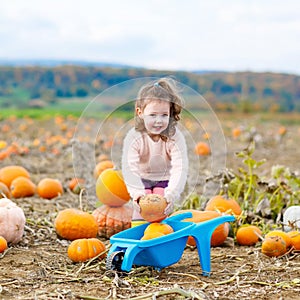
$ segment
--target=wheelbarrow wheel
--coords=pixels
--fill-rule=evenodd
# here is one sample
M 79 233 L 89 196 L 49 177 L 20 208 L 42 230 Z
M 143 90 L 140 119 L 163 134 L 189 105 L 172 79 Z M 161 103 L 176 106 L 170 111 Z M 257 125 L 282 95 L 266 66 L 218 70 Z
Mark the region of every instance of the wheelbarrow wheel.
M 114 251 L 116 252 L 112 252 L 107 258 L 106 263 L 106 270 L 111 270 L 122 271 L 122 269 L 121 268 L 124 257 L 124 251 Z

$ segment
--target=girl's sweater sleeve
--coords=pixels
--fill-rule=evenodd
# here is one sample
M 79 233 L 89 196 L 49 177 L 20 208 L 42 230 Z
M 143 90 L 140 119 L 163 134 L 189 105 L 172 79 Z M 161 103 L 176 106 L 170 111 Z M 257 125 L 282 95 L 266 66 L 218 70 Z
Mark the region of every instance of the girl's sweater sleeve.
M 140 197 L 145 195 L 145 191 L 144 186 L 139 175 L 139 158 L 140 144 L 141 138 L 138 137 L 139 132 L 137 134 L 134 129 L 130 130 L 124 140 L 123 146 L 122 161 L 122 172 L 125 183 L 128 191 L 132 199 L 136 200 Z
M 170 151 L 171 161 L 170 179 L 169 180 L 168 186 L 165 190 L 165 198 L 170 202 L 175 202 L 180 199 L 180 195 L 183 191 L 187 180 L 188 168 L 188 160 L 187 149 L 185 139 L 182 133 L 177 129 L 176 133 L 174 137 L 174 141 L 171 143 L 169 151 Z

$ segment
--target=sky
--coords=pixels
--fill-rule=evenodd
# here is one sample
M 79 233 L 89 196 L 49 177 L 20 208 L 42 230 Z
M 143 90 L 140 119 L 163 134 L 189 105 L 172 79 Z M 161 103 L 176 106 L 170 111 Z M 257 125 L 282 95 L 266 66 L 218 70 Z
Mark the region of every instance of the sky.
M 75 60 L 95 62 L 114 63 L 154 69 L 171 70 L 197 70 L 273 72 L 300 74 L 300 0 L 144 0 L 86 0 L 82 1 L 60 0 L 12 0 L 8 1 L 0 0 L 0 59 L 38 59 Z

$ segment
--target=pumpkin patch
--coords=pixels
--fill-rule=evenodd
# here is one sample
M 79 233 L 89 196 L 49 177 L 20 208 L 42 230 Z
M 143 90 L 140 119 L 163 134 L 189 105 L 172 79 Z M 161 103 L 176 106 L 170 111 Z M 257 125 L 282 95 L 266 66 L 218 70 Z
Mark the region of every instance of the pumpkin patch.
M 223 214 L 219 206 L 212 211 L 204 211 L 207 202 L 220 193 L 224 199 L 235 199 L 241 207 L 242 214 L 233 213 L 236 219 L 220 231 L 228 238 L 218 246 L 211 247 L 211 278 L 202 278 L 197 248 L 189 241 L 179 262 L 162 270 L 154 270 L 150 267 L 133 267 L 128 275 L 106 270 L 106 258 L 101 255 L 110 249 L 110 236 L 130 228 L 132 211 L 130 199 L 113 206 L 102 203 L 96 194 L 96 184 L 93 167 L 103 153 L 108 161 L 112 156 L 117 163 L 119 158 L 113 151 L 121 151 L 121 140 L 110 134 L 110 130 L 121 129 L 124 122 L 108 122 L 108 129 L 100 130 L 96 142 L 89 134 L 98 130 L 99 119 L 84 121 L 88 127 L 83 136 L 78 136 L 80 146 L 84 146 L 75 171 L 71 148 L 78 117 L 70 116 L 50 117 L 46 115 L 42 121 L 30 118 L 0 119 L 1 140 L 4 140 L 2 151 L 9 149 L 10 154 L 0 161 L 2 168 L 8 166 L 23 166 L 29 174 L 29 180 L 37 185 L 44 178 L 58 179 L 63 187 L 63 193 L 47 201 L 37 193 L 19 198 L 13 195 L 15 188 L 14 180 L 19 181 L 18 176 L 12 180 L 9 187 L 0 180 L 0 188 L 9 200 L 24 211 L 24 231 L 18 242 L 0 240 L 0 294 L 9 298 L 86 298 L 91 297 L 125 299 L 150 296 L 173 298 L 184 297 L 176 292 L 185 292 L 188 298 L 265 298 L 297 299 L 299 292 L 299 230 L 291 224 L 297 225 L 297 218 L 292 218 L 290 222 L 284 222 L 283 215 L 288 207 L 299 205 L 298 163 L 296 159 L 289 168 L 274 166 L 298 157 L 299 151 L 293 142 L 300 140 L 298 128 L 289 125 L 286 133 L 278 145 L 271 132 L 277 133 L 279 126 L 254 128 L 262 138 L 261 142 L 247 126 L 247 117 L 239 124 L 222 118 L 225 138 L 229 141 L 226 154 L 228 169 L 223 171 L 216 168 L 216 174 L 210 174 L 210 164 L 216 165 L 216 161 L 226 149 L 215 149 L 212 141 L 216 138 L 214 126 L 198 132 L 193 123 L 189 125 L 195 134 L 194 140 L 202 139 L 212 147 L 210 156 L 194 154 L 193 143 L 189 143 L 189 180 L 186 190 L 175 205 L 176 211 L 193 209 L 208 214 Z M 78 184 L 85 189 L 83 196 L 89 198 L 79 210 L 93 215 L 98 206 L 103 209 L 102 220 L 96 226 L 94 238 L 106 245 L 100 253 L 97 245 L 89 246 L 79 243 L 72 254 L 68 254 L 69 246 L 74 242 L 57 234 L 54 222 L 61 211 L 78 207 L 78 197 L 75 192 L 80 178 L 86 181 Z M 243 227 L 257 225 L 261 231 L 261 236 L 255 244 L 244 246 L 238 237 L 238 229 Z M 165 233 L 155 228 L 157 221 L 138 243 L 145 246 L 164 240 L 176 236 L 176 232 Z M 275 230 L 284 231 L 286 224 L 291 241 L 289 248 L 284 240 L 274 237 L 279 243 L 271 246 L 265 243 L 268 233 Z M 248 147 L 248 138 L 255 138 L 259 142 L 252 156 L 251 151 L 243 153 L 242 157 L 235 156 L 237 150 Z M 239 126 L 244 130 L 238 138 L 233 138 L 231 128 Z M 116 193 L 118 189 L 118 181 L 113 181 L 109 187 Z M 78 177 L 72 190 L 69 184 L 75 173 Z M 263 166 L 255 162 L 258 158 L 267 158 Z M 84 230 L 91 229 L 89 220 L 84 226 Z M 96 149 L 92 156 L 84 149 Z M 28 147 L 30 151 L 22 153 L 21 147 Z M 2 131 L 6 122 L 11 130 Z M 14 229 L 18 230 L 22 223 L 16 222 Z M 18 214 L 8 217 L 11 223 Z M 115 145 L 106 149 L 112 139 Z M 174 246 L 166 251 L 173 254 Z M 249 231 L 242 236 L 249 239 Z M 86 192 L 90 187 L 95 193 Z M 197 170 L 195 161 L 201 165 Z M 188 202 L 190 191 L 192 201 Z M 225 208 L 225 213 L 229 213 L 230 209 Z M 15 209 L 13 204 L 9 210 Z M 174 287 L 177 283 L 181 288 Z

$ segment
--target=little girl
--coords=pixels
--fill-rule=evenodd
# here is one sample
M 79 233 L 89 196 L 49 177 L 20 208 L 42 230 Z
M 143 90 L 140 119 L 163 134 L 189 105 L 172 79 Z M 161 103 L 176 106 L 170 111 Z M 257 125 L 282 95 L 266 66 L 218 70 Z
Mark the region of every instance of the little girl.
M 130 130 L 125 138 L 123 146 L 122 165 L 122 171 L 128 191 L 133 201 L 134 212 L 132 218 L 132 227 L 136 226 L 145 222 L 140 214 L 139 199 L 143 196 L 150 193 L 162 195 L 166 200 L 168 204 L 165 211 L 166 216 L 173 211 L 174 202 L 179 199 L 186 183 L 188 167 L 187 150 L 185 140 L 183 135 L 176 125 L 179 120 L 183 102 L 176 90 L 176 86 L 173 80 L 167 78 L 163 78 L 145 85 L 140 89 L 135 106 L 135 127 Z

